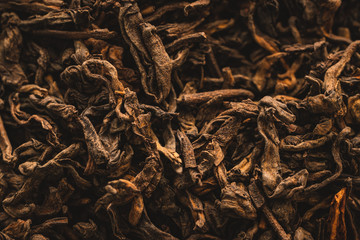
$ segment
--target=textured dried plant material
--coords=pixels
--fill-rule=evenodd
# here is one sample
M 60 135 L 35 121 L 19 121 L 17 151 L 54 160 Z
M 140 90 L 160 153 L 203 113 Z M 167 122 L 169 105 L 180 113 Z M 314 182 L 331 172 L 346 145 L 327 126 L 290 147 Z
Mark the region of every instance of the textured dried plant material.
M 50 239 L 40 234 L 35 234 L 33 235 L 32 235 L 30 239 L 33 240 L 48 240 Z
M 0 71 L 2 80 L 4 84 L 9 86 L 18 87 L 29 81 L 19 63 L 22 44 L 23 39 L 20 31 L 16 24 L 20 19 L 15 13 L 4 13 L 1 15 L 2 21 L 2 31 L 0 39 Z
M 250 174 L 254 167 L 255 161 L 259 156 L 261 153 L 261 147 L 257 146 L 255 146 L 251 153 L 246 156 L 236 165 L 228 172 L 228 178 L 231 179 L 235 179 L 239 177 L 242 178 L 248 178 Z
M 62 101 L 63 99 L 64 101 L 63 96 L 60 91 L 58 85 L 56 81 L 54 81 L 53 77 L 50 75 L 48 75 L 44 77 L 44 80 L 48 83 L 49 87 L 49 94 L 57 97 L 61 99 Z
M 144 208 L 144 204 L 143 199 L 137 186 L 133 183 L 127 180 L 123 179 L 118 179 L 120 180 L 115 180 L 110 182 L 105 188 L 107 192 L 104 196 L 97 201 L 96 206 L 96 211 L 98 211 L 102 206 L 107 207 L 111 204 L 114 206 L 119 205 L 124 205 L 130 202 L 132 202 L 130 211 L 129 216 L 129 223 L 134 226 L 138 224 L 142 215 Z
M 83 76 L 94 81 L 95 80 L 101 80 L 97 82 L 104 84 L 108 88 L 109 100 L 111 104 L 117 104 L 116 97 L 119 97 L 118 94 L 123 94 L 124 88 L 122 84 L 119 80 L 117 71 L 115 67 L 107 61 L 103 60 L 93 59 L 88 59 L 82 63 L 81 68 Z M 92 86 L 87 85 L 90 89 Z
M 351 123 L 353 122 L 360 123 L 360 94 L 357 94 L 348 98 L 348 118 L 350 118 Z
M 320 183 L 317 183 L 307 187 L 303 190 L 306 192 L 311 192 L 319 189 L 322 188 L 328 184 L 332 182 L 340 176 L 343 170 L 343 166 L 341 157 L 340 152 L 340 147 L 341 141 L 343 141 L 351 132 L 351 128 L 349 127 L 345 127 L 339 134 L 333 144 L 332 149 L 332 155 L 334 160 L 336 164 L 336 169 L 334 174 Z
M 136 195 L 138 196 L 135 196 L 132 203 L 131 208 L 129 215 L 129 222 L 131 225 L 136 226 L 140 220 L 141 217 L 144 209 L 144 205 L 143 198 L 141 195 Z
M 93 125 L 88 118 L 89 117 L 83 116 L 79 116 L 78 120 L 82 127 L 86 141 L 87 147 L 88 147 L 89 157 L 85 171 L 86 174 L 92 174 L 95 170 L 95 164 L 99 164 L 106 163 L 109 161 L 109 154 L 105 149 L 99 138 L 98 134 L 97 134 Z
M 328 220 L 328 227 L 329 239 L 332 240 L 346 240 L 347 238 L 347 232 L 345 220 L 345 213 L 346 203 L 347 197 L 346 188 L 342 188 L 334 197 L 331 203 Z
M 199 196 L 205 195 L 210 192 L 214 190 L 215 189 L 217 189 L 218 185 L 217 179 L 214 177 L 210 177 L 210 178 L 203 180 L 202 181 L 202 185 L 200 186 L 195 186 L 191 188 L 191 191 L 195 194 Z
M 254 2 L 250 2 L 249 8 L 248 23 L 248 27 L 255 41 L 262 47 L 271 53 L 274 53 L 272 54 L 279 52 L 279 50 L 274 40 L 270 40 L 270 39 L 267 35 L 267 39 L 265 38 L 263 34 L 259 34 L 259 32 L 255 25 L 254 21 L 254 17 L 253 17 L 255 9 L 256 3 Z
M 283 52 L 276 52 L 263 58 L 258 64 L 257 62 L 257 69 L 256 73 L 252 79 L 252 80 L 256 86 L 259 91 L 262 92 L 266 86 L 267 81 L 266 80 L 267 76 L 269 75 L 269 71 L 270 71 L 272 67 L 278 60 L 287 55 L 287 53 Z
M 120 230 L 120 225 L 118 221 L 119 217 L 119 213 L 117 210 L 115 205 L 111 203 L 107 206 L 106 210 L 109 216 L 111 224 L 112 229 L 112 233 L 116 238 L 121 240 L 125 240 L 126 238 L 122 232 L 121 228 Z
M 345 66 L 351 59 L 352 55 L 354 55 L 360 43 L 360 41 L 354 41 L 348 46 L 344 52 L 340 60 L 326 71 L 324 79 L 323 88 L 325 93 L 317 95 L 318 96 L 308 97 L 307 100 L 310 108 L 313 112 L 320 113 L 325 112 L 332 113 L 336 116 L 342 117 L 346 114 L 347 108 L 343 100 L 342 95 L 342 91 L 341 87 L 340 82 L 338 78 Z
M 184 12 L 186 16 L 189 15 L 189 12 L 194 10 L 198 8 L 203 8 L 209 5 L 210 4 L 210 0 L 198 0 L 193 2 L 189 4 L 187 4 L 184 8 Z
M 44 233 L 47 231 L 51 230 L 51 228 L 55 227 L 59 227 L 67 225 L 69 223 L 69 219 L 66 217 L 58 217 L 54 218 L 51 218 L 38 225 L 33 226 L 31 230 L 32 235 L 34 232 L 35 234 L 40 233 Z
M 199 172 L 194 153 L 194 150 L 192 145 L 186 134 L 179 130 L 177 132 L 177 136 L 179 140 L 180 144 L 180 152 L 184 162 L 184 168 L 187 169 L 193 183 L 200 185 L 202 184 L 201 181 L 201 175 Z
M 344 52 L 342 57 L 341 58 L 337 63 L 327 70 L 327 71 L 324 78 L 324 87 L 325 91 L 329 94 L 333 91 L 340 93 L 341 92 L 341 88 L 339 80 L 337 79 L 343 70 L 347 62 L 348 63 L 351 59 L 351 58 L 357 50 L 360 44 L 360 41 L 355 41 L 348 46 Z
M 314 239 L 310 233 L 301 227 L 299 227 L 295 232 L 294 236 L 294 240 L 314 240 Z
M 196 168 L 197 166 L 193 148 L 190 141 L 186 135 L 186 134 L 181 131 L 177 131 L 177 137 L 179 138 L 181 146 L 181 153 L 184 159 L 184 167 L 187 168 Z
M 118 36 L 117 32 L 111 31 L 107 30 L 109 29 L 94 29 L 96 30 L 88 31 L 70 31 L 50 30 L 42 30 L 32 31 L 31 33 L 35 35 L 44 36 L 49 36 L 56 37 L 62 39 L 86 39 L 91 38 L 108 40 L 106 39 L 112 39 Z
M 198 32 L 198 33 L 189 34 L 184 36 L 177 39 L 171 43 L 165 46 L 166 47 L 166 51 L 170 53 L 174 53 L 183 47 L 191 45 L 192 43 L 203 42 L 206 40 L 206 34 L 202 32 Z M 175 59 L 174 61 L 174 67 L 179 67 L 179 64 L 176 64 Z
M 305 187 L 306 185 L 309 173 L 306 169 L 302 169 L 294 175 L 283 180 L 278 184 L 273 193 L 268 197 L 271 198 L 281 198 L 279 197 L 291 198 L 295 195 L 293 194 L 301 193 Z
M 0 147 L 3 161 L 0 165 L 0 239 L 27 239 L 34 240 L 57 239 L 146 239 L 150 240 L 207 239 L 266 240 L 279 238 L 296 240 L 329 239 L 325 222 L 334 195 L 346 186 L 345 222 L 347 239 L 358 239 L 359 197 L 360 142 L 358 104 L 360 86 L 358 46 L 349 38 L 359 39 L 358 0 L 269 0 L 221 1 L 199 0 L 171 3 L 165 1 L 123 0 L 96 1 L 92 0 L 9 0 L 0 4 L 2 11 L 0 22 Z
M 321 122 L 316 125 L 313 131 L 313 134 L 323 136 L 327 135 L 331 130 L 333 127 L 334 122 L 333 119 L 329 118 L 326 118 L 321 121 Z
M 263 212 L 269 223 L 273 229 L 278 235 L 282 240 L 290 240 L 291 236 L 285 232 L 281 225 L 279 223 L 274 216 L 271 211 L 267 206 L 265 200 L 265 199 L 257 186 L 256 182 L 253 179 L 248 188 L 250 196 L 256 208 L 261 210 Z
M 275 116 L 281 120 L 289 123 L 295 121 L 295 116 L 293 115 L 287 110 L 285 105 L 275 100 L 270 97 L 264 97 L 261 101 L 260 107 L 260 112 L 258 118 L 258 126 L 260 134 L 262 135 L 265 141 L 265 145 L 264 152 L 261 162 L 262 176 L 263 184 L 265 192 L 268 196 L 272 195 L 275 189 L 281 181 L 282 179 L 280 172 L 280 158 L 279 149 L 280 143 L 277 131 L 275 125 Z
M 275 87 L 275 92 L 279 94 L 281 93 L 285 93 L 289 92 L 299 85 L 296 77 L 295 74 L 299 69 L 301 67 L 303 59 L 304 59 L 304 55 L 300 55 L 292 64 L 287 70 L 284 74 L 278 74 L 279 79 L 278 80 Z
M 31 14 L 45 14 L 51 11 L 57 11 L 61 10 L 59 5 L 44 4 L 46 3 L 33 2 L 29 3 L 29 2 L 25 0 L 20 0 L 22 1 L 0 3 L 2 4 L 0 6 L 7 10 L 8 10 L 12 11 L 21 9 L 22 11 L 27 12 Z
M 225 166 L 223 162 L 222 162 L 214 168 L 214 174 L 218 182 L 220 187 L 223 188 L 227 185 L 229 184 L 227 178 L 227 172 Z
M 171 87 L 172 62 L 166 51 L 164 46 L 161 40 L 155 31 L 155 27 L 150 24 L 145 22 L 136 3 L 135 2 L 121 1 L 121 5 L 119 13 L 119 22 L 122 35 L 125 41 L 130 46 L 130 51 L 136 63 L 141 76 L 141 81 L 144 92 L 153 97 L 156 102 L 161 103 L 169 95 Z
M 8 163 L 12 163 L 15 159 L 12 154 L 12 146 L 9 139 L 4 125 L 1 116 L 0 117 L 0 148 L 2 153 L 2 157 L 3 161 Z
M 153 14 L 145 18 L 145 21 L 150 22 L 156 20 L 161 17 L 165 14 L 169 12 L 174 11 L 178 9 L 183 9 L 189 3 L 185 2 L 174 2 L 176 3 L 171 3 L 164 6 L 160 6 Z
M 301 66 L 305 55 L 304 54 L 300 54 L 293 62 L 290 67 L 286 70 L 286 72 L 282 74 L 278 74 L 278 78 L 276 83 L 275 90 L 276 93 L 285 93 L 289 92 L 293 90 L 300 85 L 298 80 L 295 75 Z M 295 40 L 300 44 L 303 42 L 301 38 L 300 33 L 296 26 L 296 22 L 297 18 L 295 16 L 291 16 L 288 21 L 291 32 Z
M 131 163 L 134 153 L 134 152 L 131 146 L 127 145 L 125 145 L 123 150 L 118 158 L 114 158 L 109 160 L 107 167 L 110 171 L 110 177 L 113 178 L 117 178 L 121 176 L 127 172 L 130 168 L 131 167 Z
M 318 15 L 319 21 L 322 26 L 323 30 L 326 33 L 331 33 L 333 25 L 334 19 L 335 14 L 339 7 L 341 6 L 342 0 L 322 0 L 317 2 L 320 11 L 318 11 L 322 14 Z
M 244 184 L 240 182 L 232 182 L 231 184 L 227 184 L 221 191 L 221 200 L 219 204 L 220 211 L 226 216 L 237 218 L 244 218 L 253 220 L 257 217 L 256 210 L 251 201 L 250 196 Z
M 179 239 L 166 232 L 161 230 L 153 224 L 149 218 L 148 214 L 144 210 L 144 214 L 136 228 L 132 230 L 133 232 L 137 233 L 140 238 L 142 239 L 157 240 L 155 239 L 173 240 L 177 240 Z
M 231 27 L 235 24 L 235 20 L 232 18 L 233 19 L 225 20 L 218 20 L 210 23 L 205 26 L 209 29 L 206 30 L 206 34 L 211 35 L 215 33 L 220 32 L 227 29 Z
M 162 147 L 160 143 L 154 132 L 153 132 L 150 127 L 149 131 L 151 135 L 154 142 L 155 142 L 156 146 L 158 152 L 163 154 L 168 160 L 170 160 L 172 166 L 176 173 L 181 174 L 183 171 L 183 162 L 179 155 L 176 151 L 169 147 Z M 166 143 L 167 144 L 170 142 Z
M 191 94 L 184 94 L 180 96 L 177 100 L 179 104 L 197 105 L 198 104 L 206 102 L 214 98 L 215 97 L 217 97 L 221 99 L 226 99 L 228 100 L 234 98 L 238 98 L 245 99 L 250 98 L 251 100 L 254 96 L 253 93 L 244 89 L 225 89 L 221 90 L 217 90 L 208 92 L 195 93 Z
M 46 26 L 50 26 L 68 24 L 81 24 L 85 27 L 90 24 L 90 14 L 88 10 L 78 9 L 80 10 L 75 10 L 71 9 L 73 10 L 58 11 L 54 12 L 52 11 L 48 13 L 45 15 L 38 15 L 33 18 L 34 19 L 28 20 L 24 20 L 20 22 L 19 23 L 19 27 L 23 29 L 27 30 L 33 27 L 37 27 L 38 28 L 45 25 Z
M 41 84 L 43 80 L 44 74 L 48 66 L 50 58 L 49 54 L 47 50 L 34 43 L 32 43 L 31 46 L 39 56 L 37 60 L 37 61 L 39 64 L 39 65 L 36 71 L 35 78 L 34 82 L 39 85 Z
M 160 180 L 162 173 L 163 168 L 158 149 L 158 145 L 153 139 L 154 137 L 151 128 L 149 119 L 151 115 L 147 114 L 141 114 L 141 111 L 139 103 L 135 93 L 126 88 L 124 98 L 124 108 L 126 112 L 126 115 L 130 116 L 132 120 L 128 117 L 124 117 L 133 122 L 132 123 L 132 128 L 135 134 L 143 139 L 146 151 L 149 154 L 145 162 L 146 162 L 143 168 L 135 177 L 132 181 L 139 189 L 140 191 L 145 192 L 145 196 L 150 196 L 155 189 Z M 119 114 L 124 115 L 123 112 Z M 177 158 L 176 161 L 180 161 Z
M 327 135 L 317 139 L 313 140 L 306 140 L 300 143 L 295 145 L 289 144 L 286 143 L 286 139 L 283 139 L 281 140 L 280 149 L 284 151 L 302 151 L 306 150 L 320 147 L 324 145 L 329 141 L 333 139 L 335 135 L 333 132 L 332 132 Z
M 197 197 L 187 191 L 186 192 L 186 202 L 187 206 L 190 210 L 195 223 L 194 230 L 199 230 L 203 232 L 205 232 L 208 230 L 206 225 L 205 224 L 206 220 L 205 218 L 203 204 L 201 200 Z
M 95 237 L 99 238 L 101 236 L 97 236 L 98 227 L 97 226 L 90 218 L 89 222 L 80 222 L 76 223 L 73 227 L 76 232 L 80 234 L 83 238 L 87 239 L 90 238 Z
M 222 69 L 224 80 L 222 87 L 223 89 L 230 88 L 234 87 L 235 83 L 235 80 L 230 67 L 226 67 Z
M 6 235 L 7 235 L 12 238 L 17 239 L 27 239 L 30 233 L 30 228 L 31 220 L 25 220 L 18 219 L 17 221 L 10 224 L 5 228 L 1 231 Z

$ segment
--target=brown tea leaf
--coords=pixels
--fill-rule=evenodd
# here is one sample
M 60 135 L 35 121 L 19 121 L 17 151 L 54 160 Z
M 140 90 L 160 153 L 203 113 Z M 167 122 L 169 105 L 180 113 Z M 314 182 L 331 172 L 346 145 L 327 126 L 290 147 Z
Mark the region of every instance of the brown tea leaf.
M 347 196 L 346 195 L 346 188 L 342 188 L 334 197 L 331 203 L 328 220 L 329 225 L 328 229 L 329 237 L 330 240 L 339 239 L 347 239 L 347 232 L 345 220 L 345 209 Z

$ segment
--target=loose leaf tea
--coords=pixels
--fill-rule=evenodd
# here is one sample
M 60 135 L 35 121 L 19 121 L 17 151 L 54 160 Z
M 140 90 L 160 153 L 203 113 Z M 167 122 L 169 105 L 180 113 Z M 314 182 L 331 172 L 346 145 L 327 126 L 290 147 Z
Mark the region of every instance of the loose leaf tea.
M 360 40 L 360 2 L 353 0 L 191 0 L 187 1 L 115 0 L 0 0 L 0 201 L 0 239 L 59 240 L 101 239 L 192 240 L 218 240 L 222 239 L 251 240 L 292 239 L 297 240 L 360 239 L 359 225 L 360 217 Z

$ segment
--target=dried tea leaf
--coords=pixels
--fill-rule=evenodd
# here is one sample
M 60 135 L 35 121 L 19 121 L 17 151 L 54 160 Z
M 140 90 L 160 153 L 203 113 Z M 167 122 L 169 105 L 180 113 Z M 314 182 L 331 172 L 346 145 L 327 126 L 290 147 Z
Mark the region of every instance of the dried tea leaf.
M 328 222 L 329 226 L 328 227 L 329 239 L 333 240 L 336 239 L 347 239 L 347 232 L 345 220 L 345 209 L 347 196 L 346 195 L 346 188 L 342 188 L 334 197 L 331 203 L 330 211 L 329 212 Z

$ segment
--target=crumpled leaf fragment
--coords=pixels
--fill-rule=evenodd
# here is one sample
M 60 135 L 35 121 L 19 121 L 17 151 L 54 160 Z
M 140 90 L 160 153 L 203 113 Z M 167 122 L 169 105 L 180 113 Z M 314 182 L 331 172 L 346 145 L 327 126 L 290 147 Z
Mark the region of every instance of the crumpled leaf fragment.
M 197 197 L 192 194 L 188 191 L 185 192 L 185 196 L 179 194 L 179 198 L 181 202 L 189 208 L 192 216 L 194 220 L 195 224 L 193 228 L 193 230 L 204 232 L 208 230 L 205 217 L 203 204 L 201 200 Z
M 294 240 L 312 240 L 314 239 L 311 234 L 312 233 L 310 233 L 303 228 L 301 227 L 300 227 L 296 229 L 294 236 Z
M 138 224 L 142 215 L 144 208 L 143 198 L 139 190 L 134 183 L 124 179 L 115 180 L 110 182 L 104 189 L 108 192 L 104 196 L 99 199 L 95 205 L 97 212 L 102 205 L 106 207 L 111 204 L 114 205 L 124 205 L 132 201 L 132 203 L 129 215 L 129 223 L 135 226 Z
M 3 233 L 15 239 L 24 239 L 24 240 L 28 237 L 30 233 L 30 229 L 31 221 L 30 219 L 26 220 L 24 220 L 18 219 L 17 221 L 10 224 L 2 230 L 2 234 Z
M 1 116 L 0 117 L 0 147 L 2 154 L 2 158 L 4 162 L 8 163 L 12 163 L 17 160 L 16 159 L 13 155 L 12 148 L 12 146 L 9 139 L 4 125 Z
M 140 235 L 142 239 L 157 240 L 155 239 L 173 240 L 177 240 L 179 239 L 175 237 L 171 235 L 171 234 L 161 230 L 152 223 L 146 211 L 144 211 L 144 213 L 139 223 L 137 228 L 133 229 L 132 230 Z
M 126 115 L 122 113 L 118 114 L 132 122 L 131 126 L 135 135 L 141 138 L 148 156 L 145 161 L 145 164 L 143 168 L 135 177 L 132 181 L 146 196 L 150 196 L 155 189 L 161 178 L 163 168 L 156 142 L 153 135 L 149 121 L 150 115 L 148 114 L 141 114 L 141 111 L 139 103 L 135 93 L 126 88 L 124 98 L 124 108 L 126 112 Z
M 184 168 L 187 169 L 193 183 L 201 185 L 201 175 L 199 172 L 195 157 L 194 150 L 189 139 L 184 132 L 183 132 L 179 130 L 177 132 L 177 136 L 179 140 L 180 144 L 180 152 L 184 161 Z
M 227 216 L 237 218 L 242 218 L 254 220 L 257 216 L 257 212 L 255 208 L 252 203 L 250 196 L 244 184 L 240 182 L 233 182 L 225 186 L 221 191 L 221 200 L 219 203 L 219 208 L 222 213 Z
M 79 233 L 84 239 L 90 239 L 93 237 L 97 237 L 97 233 L 98 229 L 97 225 L 90 219 L 89 218 L 89 222 L 79 222 L 74 225 L 73 224 L 73 229 Z
M 42 115 L 34 114 L 32 115 L 26 112 L 21 110 L 20 92 L 13 92 L 8 98 L 10 106 L 11 115 L 17 123 L 21 125 L 25 125 L 32 124 L 32 122 L 36 122 L 41 125 L 41 128 L 48 132 L 47 139 L 48 142 L 53 145 L 60 144 L 59 139 L 58 126 L 54 123 L 50 117 Z M 37 85 L 24 85 L 18 90 L 24 93 L 37 94 L 41 96 L 47 93 L 46 89 L 42 89 L 38 87 L 33 87 Z
M 282 179 L 280 172 L 281 167 L 280 164 L 280 158 L 279 149 L 280 143 L 277 131 L 275 125 L 275 117 L 282 121 L 286 123 L 291 123 L 295 121 L 295 117 L 288 109 L 286 105 L 280 102 L 275 100 L 268 96 L 265 96 L 260 102 L 260 112 L 258 118 L 258 125 L 259 131 L 265 141 L 264 153 L 261 161 L 262 177 L 265 194 L 266 193 L 269 197 L 280 183 Z
M 273 192 L 269 197 L 270 198 L 278 198 L 280 197 L 291 198 L 297 193 L 302 191 L 306 185 L 308 176 L 309 174 L 307 170 L 306 169 L 302 169 L 292 176 L 285 179 L 280 182 L 277 186 Z
M 161 40 L 156 33 L 154 26 L 144 21 L 136 2 L 121 1 L 121 5 L 119 13 L 119 19 L 120 29 L 125 42 L 129 45 L 131 53 L 135 61 L 141 76 L 141 81 L 144 92 L 153 98 L 158 103 L 162 102 L 169 95 L 171 87 L 171 83 L 172 63 L 170 58 L 166 51 L 164 46 Z
M 22 43 L 23 38 L 19 29 L 16 25 L 20 20 L 18 16 L 14 13 L 2 13 L 1 18 L 2 32 L 0 38 L 0 67 L 1 79 L 4 85 L 9 85 L 14 87 L 18 87 L 27 82 L 28 82 L 27 78 L 22 68 L 19 63 L 20 59 L 20 50 Z
M 83 132 L 85 137 L 88 150 L 89 157 L 85 171 L 86 174 L 91 174 L 94 172 L 95 168 L 95 164 L 99 164 L 106 163 L 109 161 L 109 154 L 105 149 L 93 125 L 87 116 L 79 116 L 78 121 L 81 124 Z
M 36 205 L 33 203 L 29 203 L 31 204 L 27 204 L 9 205 L 3 205 L 3 209 L 7 214 L 13 218 L 24 218 L 29 216 L 33 213 L 36 208 Z
M 346 188 L 342 188 L 338 193 L 336 193 L 331 203 L 328 220 L 328 227 L 329 239 L 332 240 L 343 240 L 347 239 L 347 232 L 345 220 L 345 210 L 347 197 Z

